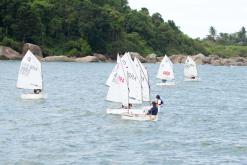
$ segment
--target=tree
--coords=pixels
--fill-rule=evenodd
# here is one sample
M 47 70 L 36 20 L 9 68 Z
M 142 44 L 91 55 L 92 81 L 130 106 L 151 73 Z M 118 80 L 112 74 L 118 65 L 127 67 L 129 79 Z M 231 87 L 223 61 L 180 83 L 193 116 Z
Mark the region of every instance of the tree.
M 240 42 L 242 43 L 240 44 L 244 44 L 246 41 L 246 31 L 245 27 L 242 27 L 238 33 L 238 37 Z
M 217 33 L 215 28 L 212 26 L 210 26 L 209 31 L 209 39 L 215 41 Z

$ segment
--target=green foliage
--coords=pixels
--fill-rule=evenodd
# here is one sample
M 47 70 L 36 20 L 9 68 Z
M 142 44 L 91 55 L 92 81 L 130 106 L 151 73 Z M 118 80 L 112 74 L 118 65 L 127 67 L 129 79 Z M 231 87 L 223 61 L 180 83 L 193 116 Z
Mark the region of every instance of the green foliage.
M 75 56 L 80 57 L 84 55 L 87 55 L 91 53 L 91 48 L 87 42 L 87 41 L 81 38 L 80 39 L 76 41 L 72 40 L 68 41 L 65 45 L 65 50 L 67 55 L 68 54 L 70 56 Z
M 165 21 L 159 13 L 150 14 L 147 8 L 143 8 L 139 11 L 130 9 L 127 0 L 17 0 L 4 0 L 0 2 L 0 43 L 20 50 L 20 43 L 30 42 L 41 46 L 45 55 L 59 55 L 63 54 L 71 56 L 82 56 L 90 54 L 94 52 L 114 55 L 128 51 L 134 51 L 143 54 L 155 53 L 159 55 L 170 54 L 188 54 L 205 53 L 203 54 L 218 53 L 223 56 L 236 55 L 246 56 L 245 47 L 240 47 L 240 45 L 247 45 L 246 29 L 242 27 L 239 32 L 233 34 L 219 33 L 218 37 L 214 27 L 210 27 L 210 35 L 202 41 L 192 39 L 183 33 L 173 20 Z M 226 49 L 221 45 L 235 45 Z
M 18 42 L 10 38 L 6 37 L 4 37 L 1 43 L 4 45 L 2 46 L 7 46 L 12 48 L 18 51 L 22 50 L 21 49 L 21 44 Z

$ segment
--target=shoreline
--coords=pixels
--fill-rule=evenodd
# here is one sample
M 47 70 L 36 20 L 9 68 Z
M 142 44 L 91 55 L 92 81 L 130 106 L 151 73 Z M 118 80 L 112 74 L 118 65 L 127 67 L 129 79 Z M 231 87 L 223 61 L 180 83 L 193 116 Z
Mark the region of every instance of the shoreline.
M 247 58 L 242 57 L 222 58 L 216 55 L 205 56 L 201 54 L 197 54 L 199 55 L 190 55 L 197 65 L 203 65 L 224 66 L 247 66 Z M 114 63 L 117 61 L 110 58 L 106 58 L 105 60 L 100 59 L 95 56 L 87 56 L 78 58 L 74 57 L 69 57 L 62 55 L 60 56 L 48 56 L 43 58 L 38 56 L 37 57 L 40 61 L 45 62 L 66 62 L 87 63 L 96 63 L 100 62 L 107 63 Z M 171 55 L 173 56 L 169 56 L 169 57 L 173 63 L 174 64 L 184 64 L 185 60 L 188 55 Z M 148 57 L 141 59 L 137 58 L 143 62 L 141 63 L 150 63 L 154 64 L 156 63 L 160 63 L 163 57 L 155 57 L 153 58 Z M 0 61 L 19 61 L 22 59 L 20 58 L 10 59 L 6 59 L 0 58 Z
M 27 51 L 27 50 L 31 50 L 33 53 L 40 61 L 45 62 L 76 62 L 83 63 L 102 62 L 109 63 L 116 62 L 116 60 L 110 58 L 109 56 L 101 54 L 95 53 L 93 55 L 89 55 L 84 57 L 69 57 L 65 55 L 54 56 L 50 55 L 52 56 L 43 57 L 42 51 L 40 47 L 36 45 L 28 43 L 25 43 L 21 54 L 9 47 L 3 46 L 0 45 L 0 60 L 21 60 Z M 182 55 L 184 54 L 173 55 L 169 56 L 170 60 L 175 64 L 183 64 L 185 61 L 187 56 L 190 56 L 195 61 L 197 65 L 203 65 L 205 64 L 217 66 L 247 66 L 247 57 L 236 57 L 224 58 L 220 57 L 217 55 L 212 55 L 206 56 L 200 53 L 201 54 L 193 55 Z M 164 56 L 158 56 L 155 54 L 150 54 L 146 56 L 143 56 L 136 52 L 130 52 L 132 58 L 134 59 L 134 57 L 138 58 L 142 63 L 158 63 L 162 61 L 163 57 Z

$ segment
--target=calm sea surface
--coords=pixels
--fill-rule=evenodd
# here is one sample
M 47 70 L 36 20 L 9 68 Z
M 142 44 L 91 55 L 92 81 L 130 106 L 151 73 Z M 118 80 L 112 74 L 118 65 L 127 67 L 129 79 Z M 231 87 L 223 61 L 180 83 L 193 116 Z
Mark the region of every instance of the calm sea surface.
M 112 105 L 104 100 L 107 92 L 105 82 L 115 64 L 103 63 L 82 64 L 78 63 L 43 63 L 43 71 L 45 90 L 48 96 L 46 100 L 27 101 L 20 99 L 20 95 L 23 91 L 15 88 L 20 61 L 0 61 L 0 164 L 40 165 L 53 164 L 51 165 L 84 164 L 127 165 L 134 164 L 166 164 L 170 165 L 183 164 L 208 164 L 212 165 L 227 164 L 247 164 L 247 67 L 207 66 L 209 65 L 198 66 L 201 82 L 183 82 L 183 65 L 175 65 L 176 87 L 170 88 L 161 88 L 156 86 L 156 74 L 159 64 L 145 64 L 150 74 L 152 99 L 157 94 L 161 95 L 166 105 L 161 111 L 157 122 L 122 121 L 119 116 L 106 115 L 106 108 Z

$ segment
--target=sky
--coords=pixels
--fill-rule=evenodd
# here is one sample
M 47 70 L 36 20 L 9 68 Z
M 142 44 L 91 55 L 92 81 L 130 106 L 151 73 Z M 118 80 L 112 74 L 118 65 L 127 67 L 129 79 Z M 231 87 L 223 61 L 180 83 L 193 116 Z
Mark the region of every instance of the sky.
M 179 26 L 181 31 L 193 38 L 205 38 L 209 33 L 209 27 L 211 26 L 215 27 L 217 33 L 223 32 L 226 33 L 233 33 L 238 31 L 244 26 L 247 30 L 247 0 L 128 0 L 130 7 L 138 10 L 145 6 L 149 11 L 151 15 L 156 12 L 160 13 L 165 21 L 172 20 Z

